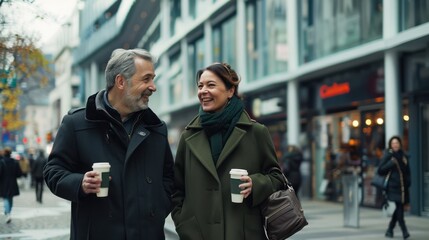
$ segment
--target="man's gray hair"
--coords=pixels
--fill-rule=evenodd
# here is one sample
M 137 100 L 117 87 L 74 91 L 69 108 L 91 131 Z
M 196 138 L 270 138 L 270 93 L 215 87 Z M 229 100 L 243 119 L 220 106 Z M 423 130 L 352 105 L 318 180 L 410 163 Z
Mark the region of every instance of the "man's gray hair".
M 136 71 L 134 58 L 138 57 L 155 64 L 156 60 L 147 50 L 141 49 L 128 49 L 128 50 L 119 48 L 113 51 L 110 59 L 107 64 L 105 71 L 106 83 L 106 89 L 109 90 L 113 87 L 115 83 L 115 79 L 118 74 L 121 74 L 127 81 L 134 75 Z

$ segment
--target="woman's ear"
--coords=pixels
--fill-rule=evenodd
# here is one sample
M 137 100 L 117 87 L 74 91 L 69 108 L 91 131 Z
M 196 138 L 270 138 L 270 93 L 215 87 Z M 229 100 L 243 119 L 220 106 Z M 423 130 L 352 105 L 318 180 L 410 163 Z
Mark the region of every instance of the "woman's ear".
M 237 87 L 233 86 L 228 90 L 229 92 L 228 99 L 231 99 L 233 96 L 236 90 L 236 88 Z

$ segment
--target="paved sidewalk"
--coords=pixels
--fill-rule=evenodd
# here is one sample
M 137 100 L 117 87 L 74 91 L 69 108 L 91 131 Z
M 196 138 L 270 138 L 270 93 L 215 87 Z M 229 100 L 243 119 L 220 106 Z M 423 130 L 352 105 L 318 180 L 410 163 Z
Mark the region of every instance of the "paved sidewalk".
M 359 207 L 359 227 L 344 227 L 343 205 L 340 203 L 335 203 L 322 201 L 302 200 L 305 215 L 309 223 L 306 227 L 288 239 L 295 240 L 344 240 L 376 240 L 385 239 L 384 234 L 388 224 L 389 218 L 383 216 L 381 210 L 364 207 Z M 419 217 L 406 214 L 405 219 L 406 223 L 411 236 L 408 240 L 425 240 L 429 238 L 429 217 Z M 394 239 L 402 239 L 402 233 L 397 225 L 394 232 L 395 236 Z M 166 229 L 174 231 L 174 225 L 170 225 L 166 224 Z M 172 220 L 167 218 L 167 223 Z
M 44 204 L 36 203 L 34 189 L 28 190 L 21 190 L 21 195 L 14 198 L 14 205 L 12 213 L 12 222 L 6 225 L 4 215 L 0 213 L 0 239 L 35 240 L 64 240 L 69 239 L 70 213 L 70 203 L 53 195 L 48 189 L 45 189 L 43 198 Z M 303 200 L 302 203 L 306 217 L 309 223 L 304 229 L 290 238 L 293 240 L 334 239 L 341 239 L 359 240 L 357 239 L 374 240 L 385 239 L 384 235 L 389 219 L 382 215 L 381 210 L 370 208 L 360 207 L 359 214 L 359 227 L 344 227 L 343 206 L 341 203 L 335 203 L 320 201 Z M 428 239 L 429 233 L 429 217 L 420 217 L 407 214 L 405 219 L 411 235 L 410 240 L 419 240 Z M 179 240 L 175 231 L 174 224 L 169 216 L 165 224 L 166 240 Z M 402 239 L 402 234 L 398 226 L 395 230 L 395 239 Z M 0 198 L 0 204 L 1 212 L 3 209 L 3 202 Z
M 9 225 L 5 223 L 5 217 L 2 213 L 0 217 L 0 239 L 5 239 L 40 240 L 44 239 L 57 240 L 69 239 L 70 215 L 70 203 L 67 201 L 57 197 L 50 192 L 46 187 L 43 196 L 43 204 L 37 203 L 34 189 L 20 189 L 21 194 L 13 199 L 12 217 L 12 221 Z M 3 200 L 0 198 L 0 206 L 1 212 L 3 212 Z
M 46 187 L 43 196 L 43 205 L 36 202 L 35 189 L 22 190 L 20 195 L 14 198 L 14 205 L 12 211 L 12 221 L 9 225 L 5 223 L 6 217 L 2 214 L 0 214 L 0 239 L 21 240 L 69 240 L 70 224 L 70 202 L 55 196 Z M 170 217 L 167 217 L 165 226 L 166 240 L 179 240 L 174 229 L 174 224 Z M 0 211 L 3 212 L 3 199 L 0 197 Z
M 333 203 L 321 201 L 307 201 L 305 200 L 301 202 L 304 209 L 304 213 L 309 223 L 304 229 L 290 238 L 291 240 L 334 239 L 356 239 L 374 240 L 385 239 L 384 234 L 387 228 L 389 218 L 383 216 L 381 210 L 363 207 L 359 207 L 359 227 L 344 227 L 343 206 L 341 203 Z M 429 218 L 414 216 L 408 214 L 404 217 L 411 236 L 409 240 L 419 240 L 428 239 L 429 233 Z M 398 225 L 394 230 L 394 239 L 402 239 L 402 233 Z

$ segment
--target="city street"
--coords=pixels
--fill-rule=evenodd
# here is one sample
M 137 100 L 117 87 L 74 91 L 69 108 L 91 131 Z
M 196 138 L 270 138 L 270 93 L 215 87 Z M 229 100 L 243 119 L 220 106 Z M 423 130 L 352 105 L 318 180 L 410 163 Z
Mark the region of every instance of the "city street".
M 2 213 L 0 216 L 0 239 L 20 239 L 24 240 L 61 239 L 69 239 L 70 211 L 70 203 L 55 196 L 45 187 L 43 198 L 43 204 L 36 203 L 35 189 L 30 189 L 26 190 L 20 189 L 21 194 L 13 199 L 14 203 L 12 211 L 12 221 L 9 225 L 5 223 L 6 218 Z M 0 200 L 0 206 L 2 212 L 3 210 L 3 200 Z
M 46 189 L 44 193 L 43 204 L 38 204 L 35 199 L 35 194 L 33 189 L 21 190 L 21 195 L 14 198 L 14 205 L 12 213 L 12 222 L 6 225 L 4 215 L 0 215 L 0 239 L 39 240 L 56 240 L 69 239 L 70 207 L 70 203 L 55 196 Z M 344 227 L 343 204 L 318 201 L 313 201 L 303 200 L 302 205 L 309 224 L 300 232 L 291 237 L 292 240 L 329 239 L 365 239 L 369 240 L 384 239 L 384 233 L 389 220 L 381 214 L 381 210 L 369 208 L 360 207 L 359 214 L 358 227 Z M 429 234 L 429 218 L 413 216 L 407 214 L 405 218 L 407 224 L 411 235 L 411 240 L 421 240 L 426 239 Z M 171 219 L 167 217 L 165 231 L 167 240 L 179 240 L 174 230 L 174 225 Z M 397 226 L 395 229 L 395 239 L 402 239 L 402 234 Z M 0 199 L 0 206 L 3 210 L 3 203 Z
M 69 239 L 70 215 L 70 202 L 57 197 L 50 192 L 45 185 L 45 189 L 43 197 L 43 204 L 37 203 L 34 189 L 23 190 L 21 187 L 21 194 L 14 198 L 14 205 L 12 211 L 12 221 L 9 225 L 5 223 L 6 219 L 4 215 L 0 213 L 0 239 L 27 240 L 64 240 Z M 167 218 L 166 225 L 166 240 L 178 240 L 178 238 L 174 231 L 174 225 L 171 218 Z M 3 200 L 0 198 L 0 207 L 2 213 L 3 211 Z

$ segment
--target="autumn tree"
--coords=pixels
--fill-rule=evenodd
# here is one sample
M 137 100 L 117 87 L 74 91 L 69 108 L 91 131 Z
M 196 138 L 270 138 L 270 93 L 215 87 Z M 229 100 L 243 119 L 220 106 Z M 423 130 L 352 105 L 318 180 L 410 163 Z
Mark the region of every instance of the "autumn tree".
M 0 88 L 2 97 L 3 114 L 3 124 L 6 130 L 12 131 L 20 128 L 24 126 L 24 122 L 20 119 L 19 112 L 19 99 L 22 93 L 22 86 L 30 86 L 42 88 L 47 85 L 49 78 L 49 62 L 44 56 L 40 49 L 35 47 L 31 40 L 22 37 L 17 35 L 13 35 L 5 39 L 0 40 L 0 77 L 2 80 L 0 84 Z
M 33 37 L 16 31 L 14 33 L 14 28 L 8 26 L 12 25 L 13 20 L 4 14 L 4 9 L 17 1 L 7 0 L 0 0 L 0 97 L 2 125 L 3 131 L 15 131 L 21 129 L 25 124 L 20 115 L 20 100 L 23 94 L 27 94 L 31 90 L 43 88 L 48 84 L 51 74 L 50 63 L 39 48 L 34 43 L 38 40 Z M 34 1 L 26 0 L 20 0 L 21 3 L 31 4 Z

